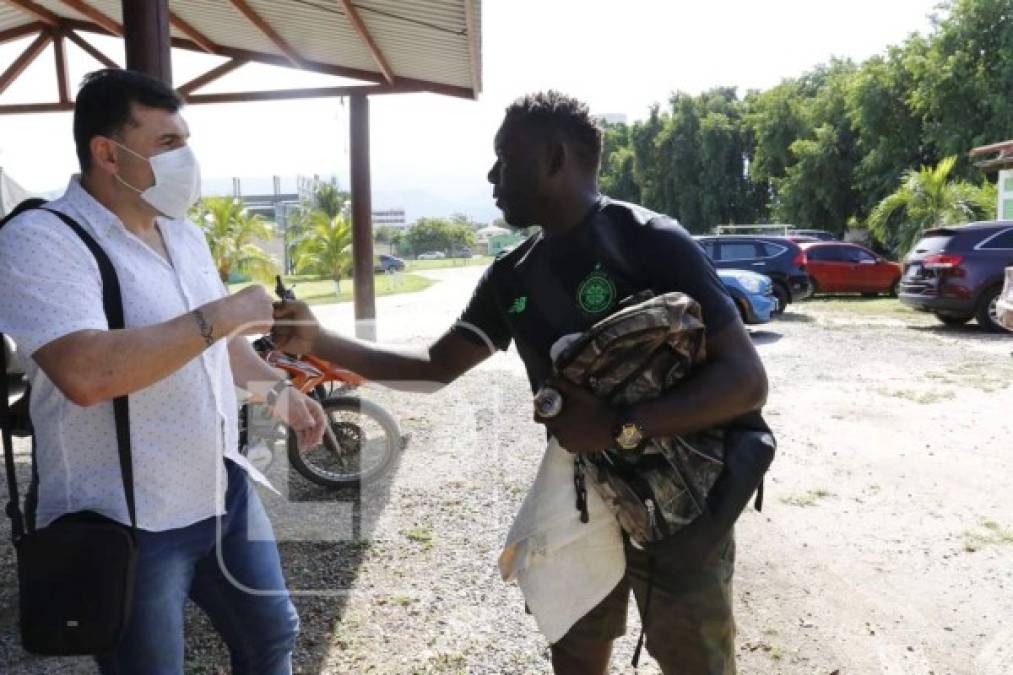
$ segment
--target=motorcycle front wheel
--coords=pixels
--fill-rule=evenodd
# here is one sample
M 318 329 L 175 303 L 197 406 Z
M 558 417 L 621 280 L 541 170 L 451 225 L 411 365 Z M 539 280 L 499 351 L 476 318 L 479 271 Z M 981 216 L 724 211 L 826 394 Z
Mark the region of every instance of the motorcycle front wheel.
M 312 482 L 326 487 L 339 488 L 357 486 L 374 480 L 385 472 L 404 442 L 397 422 L 385 409 L 373 402 L 354 396 L 331 396 L 319 401 L 328 420 L 329 429 L 321 444 L 308 450 L 300 450 L 295 432 L 288 430 L 288 453 L 290 464 L 303 476 Z

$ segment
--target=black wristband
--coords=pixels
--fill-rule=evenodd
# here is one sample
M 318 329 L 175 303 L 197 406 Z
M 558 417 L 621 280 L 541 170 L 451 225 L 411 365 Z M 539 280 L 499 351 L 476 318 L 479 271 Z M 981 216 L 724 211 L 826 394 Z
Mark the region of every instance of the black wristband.
M 213 325 L 209 323 L 203 313 L 201 309 L 195 309 L 191 312 L 194 317 L 199 329 L 201 335 L 209 347 L 214 344 L 215 340 L 213 333 L 214 329 Z

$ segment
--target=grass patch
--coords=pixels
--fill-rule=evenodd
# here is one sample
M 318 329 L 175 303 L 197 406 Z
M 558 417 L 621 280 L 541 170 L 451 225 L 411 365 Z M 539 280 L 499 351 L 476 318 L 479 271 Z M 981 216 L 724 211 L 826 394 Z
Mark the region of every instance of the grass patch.
M 854 295 L 842 295 L 840 296 L 822 296 L 805 300 L 804 306 L 828 310 L 832 312 L 865 315 L 875 315 L 895 317 L 913 317 L 919 315 L 920 313 L 902 304 L 898 299 L 889 297 L 865 297 Z
M 988 519 L 982 519 L 979 525 L 980 529 L 970 530 L 965 531 L 963 536 L 964 542 L 964 551 L 969 553 L 977 551 L 987 546 L 998 545 L 1013 545 L 1013 530 L 1005 527 L 995 521 Z
M 406 261 L 406 271 L 428 270 L 481 265 L 486 266 L 492 263 L 494 258 L 490 256 L 477 256 L 470 258 L 448 258 L 433 260 L 412 260 Z
M 416 667 L 411 671 L 413 675 L 428 675 L 432 674 L 449 675 L 466 675 L 467 671 L 467 659 L 463 654 L 457 653 L 441 653 L 429 659 L 427 663 L 420 667 Z
M 294 276 L 285 278 L 286 286 L 293 287 L 296 297 L 310 305 L 327 304 L 352 301 L 354 293 L 354 282 L 345 279 L 341 283 L 342 294 L 336 295 L 333 281 L 316 277 Z M 375 293 L 377 297 L 396 294 L 423 291 L 434 283 L 431 279 L 418 275 L 407 273 L 394 275 L 379 274 L 374 277 Z M 229 292 L 234 293 L 258 282 L 244 282 L 229 285 Z M 269 292 L 273 295 L 273 288 L 269 288 Z
M 800 494 L 781 497 L 780 501 L 789 505 L 803 507 L 808 507 L 815 506 L 821 500 L 827 497 L 833 496 L 833 493 L 822 489 L 808 491 Z
M 930 372 L 925 375 L 926 378 L 940 383 L 974 388 L 986 393 L 994 393 L 1008 387 L 1013 380 L 1013 368 L 1000 361 L 966 361 L 943 370 Z
M 426 529 L 419 528 L 402 531 L 402 535 L 406 537 L 408 540 L 421 545 L 423 550 L 430 550 L 433 545 L 433 535 L 430 529 Z
M 884 396 L 903 399 L 922 405 L 929 405 L 954 399 L 956 396 L 953 391 L 945 390 L 937 390 L 919 391 L 908 389 L 898 389 L 876 388 L 873 390 Z

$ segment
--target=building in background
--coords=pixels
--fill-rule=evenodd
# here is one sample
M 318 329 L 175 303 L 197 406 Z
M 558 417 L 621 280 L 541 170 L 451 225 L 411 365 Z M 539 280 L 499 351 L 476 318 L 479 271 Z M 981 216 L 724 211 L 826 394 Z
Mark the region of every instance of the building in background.
M 372 221 L 374 229 L 380 226 L 386 226 L 404 229 L 408 227 L 404 208 L 395 208 L 391 209 L 372 210 Z
M 603 124 L 626 124 L 628 119 L 626 113 L 601 113 L 599 114 L 592 114 L 592 117 Z
M 970 156 L 975 157 L 993 154 L 997 156 L 987 159 L 979 160 L 975 165 L 987 174 L 998 171 L 997 188 L 998 195 L 996 216 L 997 220 L 1013 220 L 1013 139 L 1003 142 L 977 147 L 970 151 Z

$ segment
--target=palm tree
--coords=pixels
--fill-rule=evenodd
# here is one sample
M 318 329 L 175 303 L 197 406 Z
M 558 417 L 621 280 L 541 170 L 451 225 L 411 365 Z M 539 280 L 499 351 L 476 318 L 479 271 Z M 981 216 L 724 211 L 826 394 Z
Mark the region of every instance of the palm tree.
M 227 283 L 232 272 L 248 275 L 262 281 L 269 281 L 278 270 L 275 261 L 256 244 L 256 240 L 268 240 L 274 236 L 271 226 L 257 215 L 248 213 L 239 200 L 228 197 L 207 197 L 197 204 L 191 214 L 192 219 L 203 230 L 222 281 Z
M 337 294 L 341 293 L 340 281 L 350 272 L 352 264 L 352 240 L 350 223 L 340 214 L 330 217 L 324 211 L 314 210 L 306 215 L 305 228 L 297 240 L 293 255 L 296 272 L 301 274 L 306 273 L 321 275 L 334 281 Z
M 880 240 L 895 247 L 899 256 L 905 256 L 928 228 L 964 223 L 979 217 L 985 217 L 995 209 L 995 188 L 988 183 L 980 186 L 964 181 L 953 181 L 950 176 L 958 158 L 952 156 L 943 159 L 934 167 L 923 166 L 916 170 L 909 170 L 905 173 L 897 190 L 883 199 L 873 210 L 868 221 L 868 228 Z

